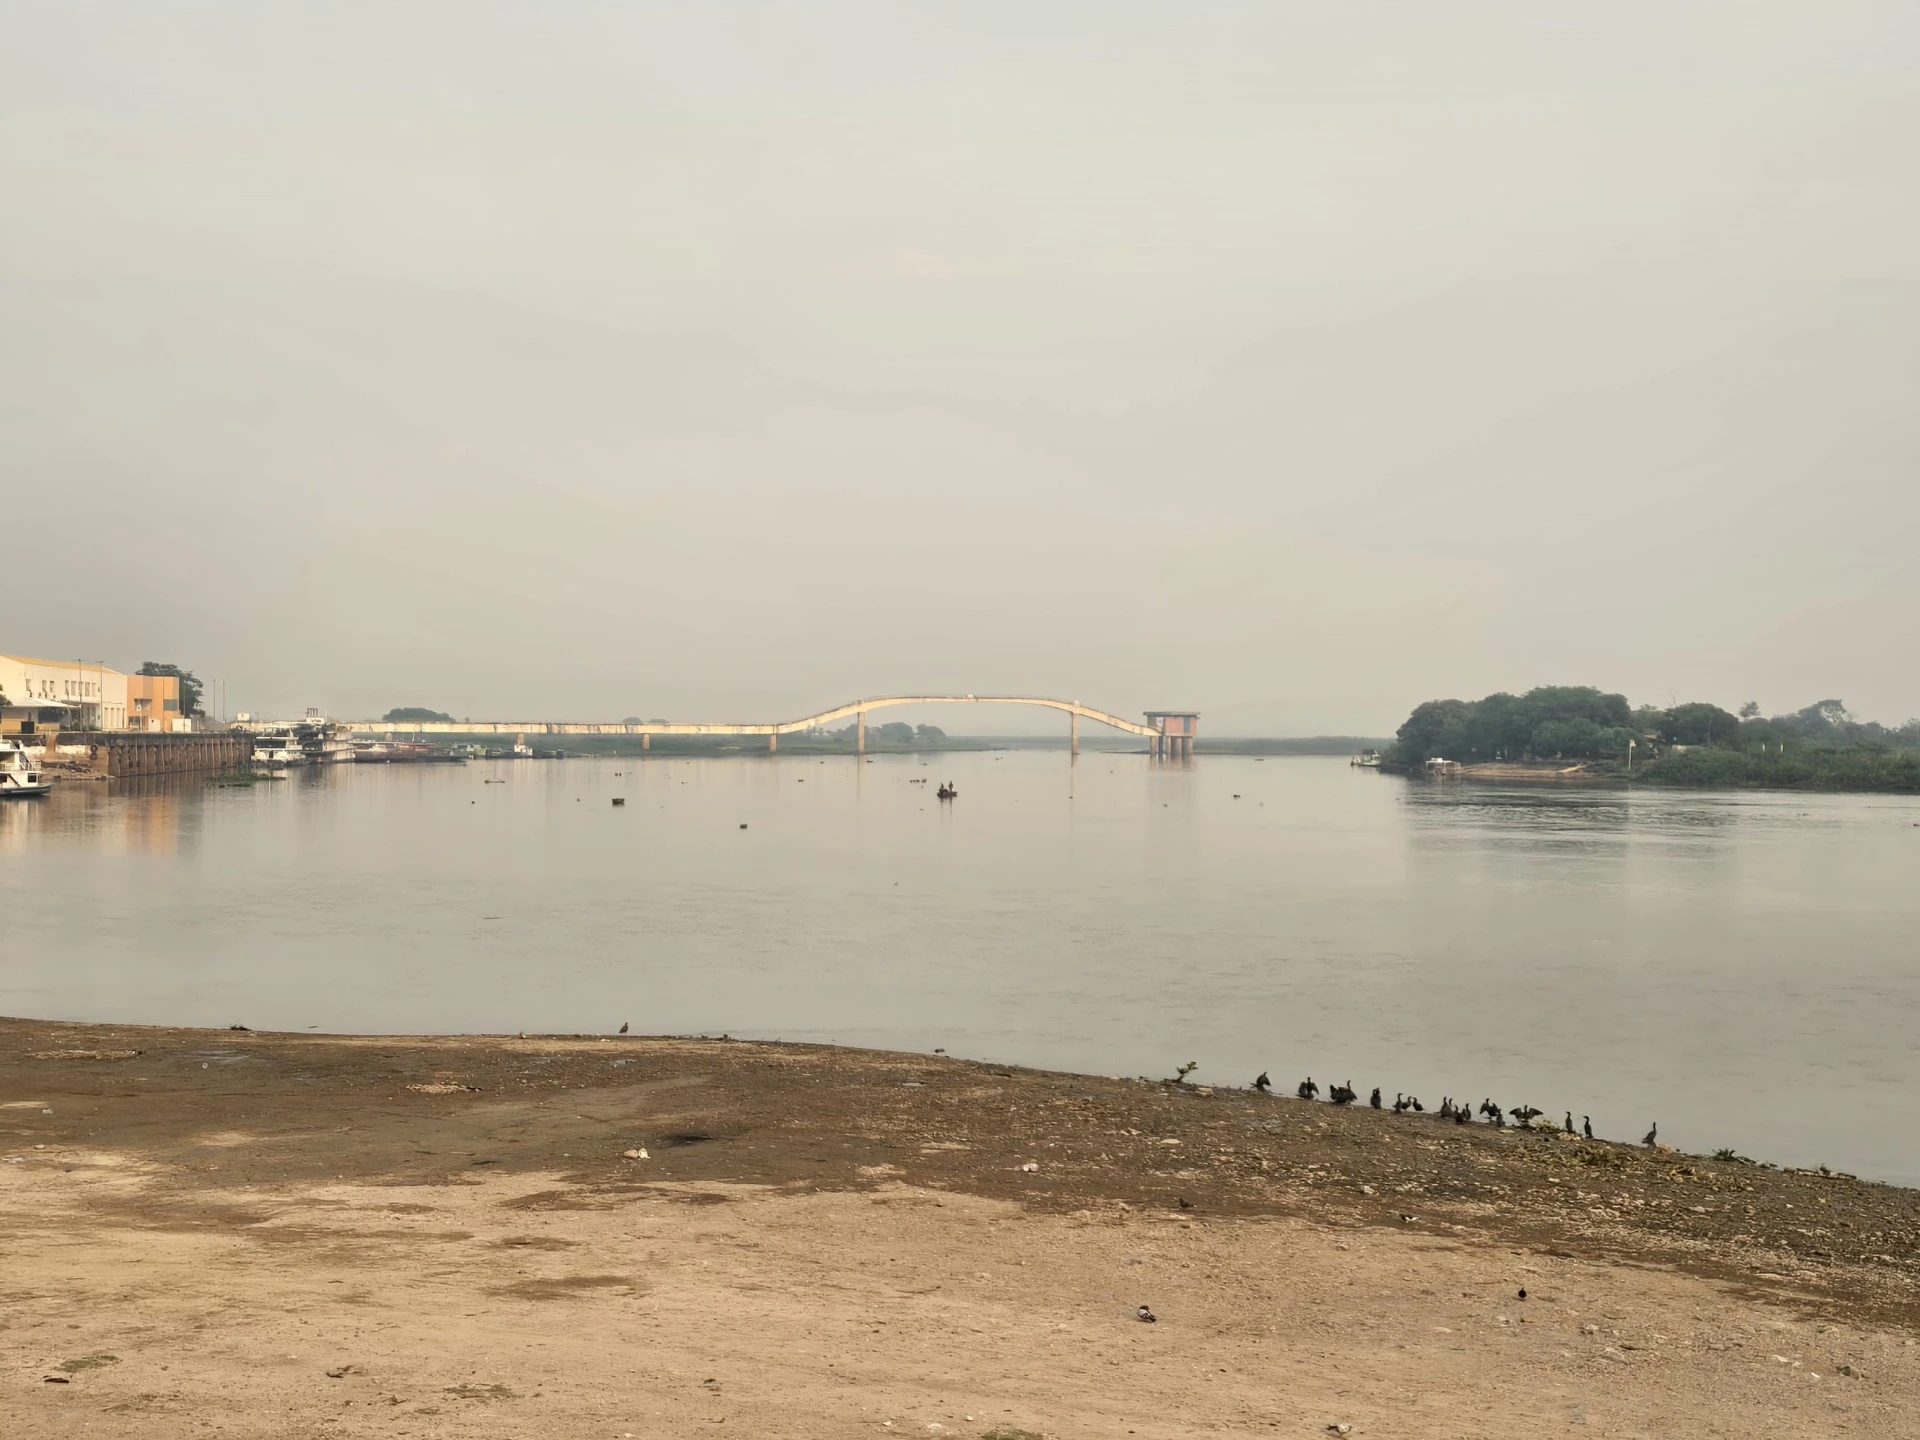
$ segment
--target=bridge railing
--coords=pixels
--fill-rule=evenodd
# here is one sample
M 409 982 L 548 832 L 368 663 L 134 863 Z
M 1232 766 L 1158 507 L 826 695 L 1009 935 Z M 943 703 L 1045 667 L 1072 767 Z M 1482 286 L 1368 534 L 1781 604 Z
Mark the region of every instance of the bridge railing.
M 1028 696 L 940 695 L 897 695 L 856 700 L 796 720 L 761 723 L 684 722 L 445 721 L 341 721 L 348 730 L 361 733 L 464 734 L 774 736 L 798 733 L 839 720 L 897 706 L 925 704 L 954 705 L 972 704 L 1021 705 L 1053 709 L 1134 735 L 1152 737 L 1161 733 L 1152 726 L 1134 722 L 1077 701 Z

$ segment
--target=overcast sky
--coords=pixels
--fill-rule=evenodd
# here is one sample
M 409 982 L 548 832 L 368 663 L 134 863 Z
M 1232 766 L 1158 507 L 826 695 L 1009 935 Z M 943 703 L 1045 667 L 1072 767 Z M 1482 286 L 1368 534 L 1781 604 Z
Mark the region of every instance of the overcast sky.
M 405 703 L 494 718 L 778 719 L 897 689 L 1052 693 L 1118 710 L 1194 706 L 1212 733 L 1389 733 L 1416 701 L 1557 682 L 1787 710 L 1831 695 L 1888 722 L 1920 713 L 1920 6 L 1909 0 L 1263 3 L 398 4 L 0 3 L 0 581 L 0 651 L 180 664 L 225 681 L 230 707 L 369 715 Z

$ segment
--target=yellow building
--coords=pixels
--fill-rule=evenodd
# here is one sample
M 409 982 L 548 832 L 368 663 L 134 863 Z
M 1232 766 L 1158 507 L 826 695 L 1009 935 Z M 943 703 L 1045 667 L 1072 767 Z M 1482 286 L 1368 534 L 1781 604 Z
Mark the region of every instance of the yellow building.
M 43 729 L 81 728 L 120 731 L 128 725 L 128 676 L 97 662 L 0 655 L 0 734 L 31 734 Z
M 126 677 L 127 703 L 125 728 L 136 731 L 168 732 L 191 729 L 191 721 L 183 715 L 179 676 L 152 676 L 135 674 Z

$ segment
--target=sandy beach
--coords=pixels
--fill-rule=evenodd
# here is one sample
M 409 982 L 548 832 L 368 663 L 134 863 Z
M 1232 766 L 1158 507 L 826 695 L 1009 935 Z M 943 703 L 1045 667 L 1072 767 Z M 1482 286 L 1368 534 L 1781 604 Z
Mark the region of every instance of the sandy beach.
M 628 1037 L 348 1038 L 0 1021 L 0 1432 L 19 1435 L 826 1436 L 1540 1435 L 1911 1435 L 1920 1407 L 1920 1193 L 1855 1180 L 1223 1090 L 1006 1069 L 946 1058 L 726 1041 Z

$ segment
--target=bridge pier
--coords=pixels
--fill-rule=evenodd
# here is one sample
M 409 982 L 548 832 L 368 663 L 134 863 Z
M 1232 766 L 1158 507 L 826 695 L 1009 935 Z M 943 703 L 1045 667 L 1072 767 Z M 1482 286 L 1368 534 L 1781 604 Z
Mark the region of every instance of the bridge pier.
M 1147 712 L 1147 721 L 1157 732 L 1150 742 L 1152 752 L 1156 758 L 1191 760 L 1193 755 L 1193 740 L 1197 730 L 1198 712 Z
M 650 750 L 651 734 L 644 734 L 641 736 L 643 752 Z
M 856 713 L 856 753 L 864 756 L 866 728 L 864 709 Z
M 1070 712 L 1070 757 L 1077 757 L 1079 745 L 1079 716 L 1077 712 Z
M 771 733 L 768 737 L 768 750 L 770 754 L 777 753 L 778 745 L 778 733 Z

